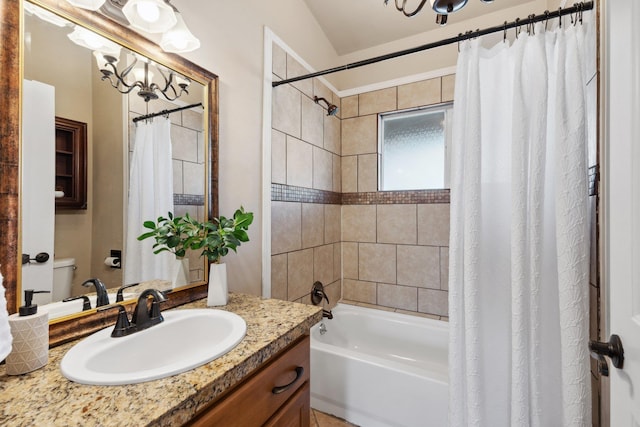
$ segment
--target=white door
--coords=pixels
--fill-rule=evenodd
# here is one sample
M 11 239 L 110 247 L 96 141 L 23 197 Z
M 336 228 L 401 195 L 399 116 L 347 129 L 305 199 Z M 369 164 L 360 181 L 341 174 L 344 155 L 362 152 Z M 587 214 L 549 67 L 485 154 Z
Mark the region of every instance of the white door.
M 609 0 L 605 2 L 605 47 L 606 55 L 603 60 L 605 92 L 604 107 L 605 116 L 603 162 L 605 170 L 604 215 L 604 273 L 605 285 L 608 290 L 608 326 L 607 335 L 616 334 L 621 338 L 624 351 L 624 363 L 622 369 L 616 369 L 609 363 L 611 386 L 611 427 L 640 427 L 640 24 L 640 0 Z
M 55 184 L 55 112 L 54 87 L 35 81 L 24 80 L 23 84 L 22 153 L 22 186 L 21 207 L 22 253 L 34 258 L 39 253 L 43 252 L 49 254 L 49 260 L 43 263 L 32 261 L 22 266 L 22 290 L 31 289 L 53 291 L 54 228 L 55 202 L 54 198 Z M 51 293 L 34 294 L 34 302 L 39 305 L 51 302 Z

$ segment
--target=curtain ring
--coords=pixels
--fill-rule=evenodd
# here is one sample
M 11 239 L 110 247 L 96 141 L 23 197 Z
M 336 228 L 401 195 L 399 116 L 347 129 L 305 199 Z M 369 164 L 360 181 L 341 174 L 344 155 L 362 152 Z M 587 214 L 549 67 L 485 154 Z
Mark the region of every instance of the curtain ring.
M 519 37 L 520 30 L 520 26 L 519 21 L 520 23 L 520 18 L 516 18 L 515 22 L 516 28 L 515 26 L 515 31 L 516 39 L 520 38 Z
M 506 43 L 507 35 L 507 25 L 508 23 L 505 19 L 504 23 L 503 38 L 503 43 Z
M 579 3 L 579 21 L 582 26 L 583 23 L 583 16 L 584 6 L 585 6 L 584 2 L 580 2 L 582 3 Z
M 529 14 L 529 24 L 531 29 L 530 31 L 530 35 L 535 35 L 535 21 L 534 23 L 535 14 L 531 14 L 530 16 Z
M 463 34 L 461 33 L 459 33 L 458 36 L 458 44 L 457 42 L 458 53 L 460 53 L 460 46 L 462 39 Z
M 562 16 L 561 11 L 562 13 L 562 8 L 560 7 L 558 8 L 559 20 L 559 27 L 561 30 L 562 26 Z
M 546 32 L 548 28 L 549 14 L 550 14 L 549 10 L 545 10 L 544 12 L 545 18 L 545 32 Z

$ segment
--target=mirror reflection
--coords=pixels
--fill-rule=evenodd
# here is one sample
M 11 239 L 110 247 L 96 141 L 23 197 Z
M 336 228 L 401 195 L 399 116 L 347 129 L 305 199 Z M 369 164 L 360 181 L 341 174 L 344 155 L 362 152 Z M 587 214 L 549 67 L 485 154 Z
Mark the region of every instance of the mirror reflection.
M 203 112 L 204 86 L 32 4 L 25 3 L 22 176 L 22 251 L 31 260 L 22 266 L 22 288 L 49 291 L 34 295 L 34 302 L 49 309 L 51 319 L 116 301 L 119 289 L 124 300 L 134 298 L 142 286 L 169 289 L 202 282 L 205 278 L 205 261 L 194 253 L 178 261 L 169 253 L 154 255 L 151 241 L 138 242 L 136 238 L 143 232 L 142 223 L 170 211 L 178 215 L 188 214 L 200 220 L 205 220 L 206 169 L 205 118 Z M 49 253 L 49 260 L 38 262 L 36 254 Z

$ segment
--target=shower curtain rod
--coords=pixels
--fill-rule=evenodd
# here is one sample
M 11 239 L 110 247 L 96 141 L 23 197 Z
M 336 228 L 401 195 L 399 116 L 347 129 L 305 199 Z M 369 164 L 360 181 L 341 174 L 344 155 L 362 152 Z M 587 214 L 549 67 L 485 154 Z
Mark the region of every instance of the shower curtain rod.
M 283 80 L 272 82 L 272 87 L 320 76 L 367 65 L 434 48 L 451 44 L 497 32 L 504 31 L 505 33 L 509 29 L 533 24 L 534 23 L 560 17 L 571 14 L 578 14 L 584 11 L 592 10 L 594 6 L 594 1 L 586 1 L 588 2 L 575 3 L 574 6 L 567 8 L 561 8 L 552 12 L 546 10 L 544 14 L 538 15 L 531 15 L 524 19 L 517 18 L 515 21 L 505 23 L 501 25 L 474 31 L 469 31 L 464 34 L 461 33 L 457 36 L 388 54 L 316 72 Z
M 204 105 L 201 103 L 197 103 L 193 104 L 168 110 L 166 109 L 158 112 L 145 115 L 133 118 L 132 120 L 134 123 L 151 118 L 158 116 L 165 115 L 176 112 Z

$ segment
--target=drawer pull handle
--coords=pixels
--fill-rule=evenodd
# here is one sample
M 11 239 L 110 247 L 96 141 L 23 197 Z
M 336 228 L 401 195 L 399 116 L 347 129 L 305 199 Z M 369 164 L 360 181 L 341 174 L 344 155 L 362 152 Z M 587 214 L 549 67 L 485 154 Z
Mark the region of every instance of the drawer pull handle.
M 296 376 L 294 380 L 288 384 L 281 386 L 277 386 L 272 389 L 272 393 L 275 394 L 279 394 L 289 389 L 304 373 L 304 368 L 300 366 L 299 366 L 295 368 L 296 374 Z

